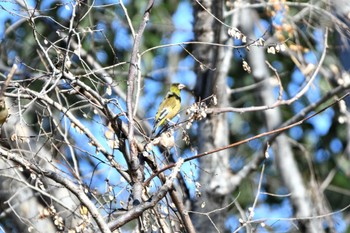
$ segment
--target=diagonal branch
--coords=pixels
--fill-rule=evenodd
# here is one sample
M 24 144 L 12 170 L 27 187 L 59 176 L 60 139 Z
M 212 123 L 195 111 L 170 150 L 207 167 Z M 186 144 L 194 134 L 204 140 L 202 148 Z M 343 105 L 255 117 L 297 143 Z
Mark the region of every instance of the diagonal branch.
M 248 138 L 211 151 L 208 151 L 186 158 L 185 161 L 186 162 L 205 156 L 215 153 L 219 151 L 226 150 L 244 144 L 253 140 L 271 135 L 266 146 L 272 143 L 272 142 L 279 134 L 284 132 L 289 129 L 302 124 L 306 121 L 321 113 L 349 95 L 350 93 L 345 94 L 345 95 L 313 114 L 307 117 L 305 117 L 308 113 L 314 110 L 322 104 L 332 96 L 336 95 L 340 93 L 349 88 L 349 86 L 339 86 L 321 99 L 317 102 L 311 105 L 303 110 L 297 115 L 286 122 L 280 127 L 276 129 L 253 136 Z M 260 163 L 264 160 L 264 155 L 262 152 L 261 156 L 258 156 L 240 171 L 242 179 L 246 177 L 246 176 L 251 170 L 255 170 Z M 175 166 L 175 164 L 170 164 L 151 175 L 144 183 L 146 187 L 151 180 L 157 176 L 161 173 Z M 266 148 L 263 149 L 266 151 Z

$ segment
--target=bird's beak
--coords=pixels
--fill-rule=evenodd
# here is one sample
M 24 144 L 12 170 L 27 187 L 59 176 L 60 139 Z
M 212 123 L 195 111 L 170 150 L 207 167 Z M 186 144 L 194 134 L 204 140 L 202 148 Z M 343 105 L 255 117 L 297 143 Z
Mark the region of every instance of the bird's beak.
M 180 90 L 186 87 L 184 84 L 179 84 L 178 87 Z

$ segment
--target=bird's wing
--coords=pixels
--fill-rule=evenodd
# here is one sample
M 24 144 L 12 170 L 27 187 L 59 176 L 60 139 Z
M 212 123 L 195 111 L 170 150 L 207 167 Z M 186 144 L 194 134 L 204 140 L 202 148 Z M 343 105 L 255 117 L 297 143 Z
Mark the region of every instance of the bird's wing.
M 155 125 L 159 124 L 157 123 L 163 124 L 164 120 L 165 119 L 169 118 L 169 114 L 171 115 L 173 109 L 176 108 L 177 101 L 175 96 L 171 96 L 169 95 L 161 104 L 156 115 L 156 118 Z M 174 116 L 170 117 L 171 118 Z
M 165 117 L 169 114 L 170 110 L 170 106 L 166 107 L 164 107 L 159 114 L 157 121 L 159 122 L 160 121 L 165 118 L 167 118 Z

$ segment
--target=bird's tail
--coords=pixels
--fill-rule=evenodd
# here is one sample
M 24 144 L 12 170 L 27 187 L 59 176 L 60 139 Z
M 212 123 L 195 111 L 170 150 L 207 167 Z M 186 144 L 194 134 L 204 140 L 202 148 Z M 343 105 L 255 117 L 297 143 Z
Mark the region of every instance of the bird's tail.
M 154 136 L 155 131 L 156 133 L 156 128 L 154 127 L 151 133 L 151 136 Z
M 155 124 L 152 130 L 151 134 L 151 138 L 154 138 L 156 135 L 155 134 L 159 126 L 157 125 L 159 124 Z
M 152 137 L 156 137 L 158 135 L 156 134 L 155 134 L 159 127 L 160 126 L 162 125 L 162 121 L 161 120 L 159 120 L 163 118 L 158 118 L 158 119 L 154 121 L 154 124 L 151 135 Z

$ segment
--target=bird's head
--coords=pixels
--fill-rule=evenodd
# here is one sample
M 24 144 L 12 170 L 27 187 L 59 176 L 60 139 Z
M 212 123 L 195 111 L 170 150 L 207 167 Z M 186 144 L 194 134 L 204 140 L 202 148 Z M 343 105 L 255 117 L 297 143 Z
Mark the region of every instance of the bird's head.
M 170 88 L 170 92 L 175 93 L 178 95 L 180 94 L 180 90 L 186 87 L 184 86 L 186 85 L 179 83 L 173 83 Z

